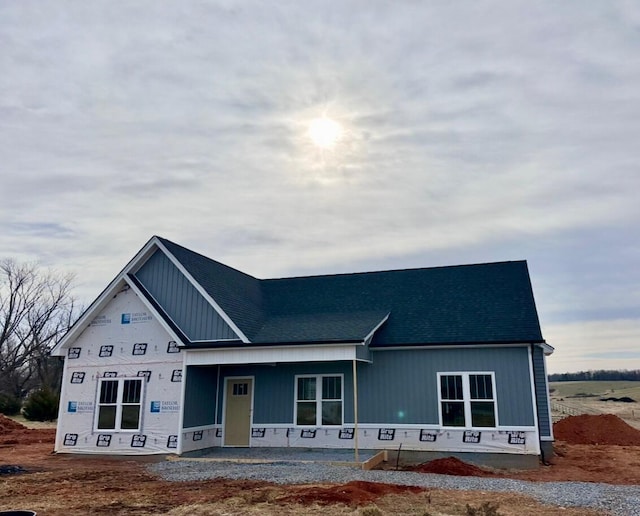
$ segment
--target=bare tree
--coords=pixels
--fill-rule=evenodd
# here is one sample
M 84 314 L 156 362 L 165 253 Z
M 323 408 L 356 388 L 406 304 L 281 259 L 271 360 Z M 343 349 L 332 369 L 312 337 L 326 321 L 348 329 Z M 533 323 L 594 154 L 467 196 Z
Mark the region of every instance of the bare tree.
M 65 275 L 49 270 L 44 271 L 37 264 L 22 264 L 10 259 L 0 260 L 0 391 L 19 399 L 23 398 L 27 391 L 35 387 L 48 387 L 55 390 L 59 387 L 60 365 L 57 360 L 49 356 L 50 349 L 71 325 L 75 316 L 75 304 L 71 292 L 73 275 Z

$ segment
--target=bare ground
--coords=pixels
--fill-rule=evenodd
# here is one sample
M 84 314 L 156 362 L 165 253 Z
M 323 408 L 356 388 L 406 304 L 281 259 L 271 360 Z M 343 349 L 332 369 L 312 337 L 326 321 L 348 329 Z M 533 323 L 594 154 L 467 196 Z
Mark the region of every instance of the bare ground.
M 135 458 L 119 459 L 52 454 L 54 429 L 0 431 L 0 465 L 20 465 L 25 473 L 0 476 L 0 510 L 29 509 L 37 511 L 39 516 L 48 515 L 122 514 L 131 515 L 163 514 L 178 515 L 238 515 L 242 514 L 293 515 L 319 514 L 334 515 L 396 514 L 427 515 L 469 515 L 466 505 L 479 510 L 483 504 L 495 504 L 500 515 L 557 515 L 558 507 L 544 506 L 529 498 L 517 494 L 423 489 L 364 482 L 351 482 L 346 484 L 298 485 L 283 486 L 264 482 L 220 479 L 200 482 L 173 483 L 161 480 L 146 471 L 145 464 L 158 458 Z M 553 464 L 534 471 L 492 471 L 492 475 L 537 481 L 573 480 L 619 484 L 640 484 L 640 446 L 585 445 L 557 443 L 558 456 L 553 459 Z M 603 514 L 594 511 L 566 508 L 561 512 L 569 516 Z

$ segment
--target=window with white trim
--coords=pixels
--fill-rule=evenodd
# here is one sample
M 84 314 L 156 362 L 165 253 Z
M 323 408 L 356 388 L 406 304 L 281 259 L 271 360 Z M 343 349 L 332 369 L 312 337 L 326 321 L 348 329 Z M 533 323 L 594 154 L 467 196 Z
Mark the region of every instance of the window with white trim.
M 306 375 L 304 376 L 296 376 L 296 398 L 294 419 L 297 426 L 341 426 L 343 419 L 343 375 Z
M 128 431 L 140 431 L 142 400 L 143 378 L 108 378 L 110 379 L 99 379 L 96 430 Z
M 497 427 L 497 410 L 495 394 L 495 380 L 494 373 L 490 372 L 475 373 L 438 373 L 438 381 L 440 412 L 440 422 L 443 427 L 463 427 L 467 428 L 486 427 Z

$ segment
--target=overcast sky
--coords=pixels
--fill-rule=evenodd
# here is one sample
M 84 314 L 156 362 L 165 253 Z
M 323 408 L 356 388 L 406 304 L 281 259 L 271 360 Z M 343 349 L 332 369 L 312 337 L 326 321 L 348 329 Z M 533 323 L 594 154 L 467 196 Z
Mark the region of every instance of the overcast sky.
M 32 261 L 76 274 L 76 296 L 88 305 L 153 234 L 160 235 L 260 278 L 527 259 L 545 339 L 557 349 L 548 362 L 550 372 L 640 367 L 640 2 L 396 1 L 57 1 L 0 0 L 0 256 Z M 324 116 L 337 121 L 345 132 L 328 150 L 314 145 L 308 133 L 311 120 Z

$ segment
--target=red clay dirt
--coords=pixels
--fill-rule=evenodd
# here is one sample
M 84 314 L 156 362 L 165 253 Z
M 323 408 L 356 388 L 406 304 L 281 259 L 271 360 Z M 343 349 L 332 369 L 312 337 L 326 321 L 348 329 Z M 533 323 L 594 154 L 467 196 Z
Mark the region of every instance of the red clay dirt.
M 411 471 L 425 473 L 430 473 L 460 476 L 493 476 L 497 475 L 493 472 L 465 462 L 455 457 L 447 457 L 426 462 L 410 468 Z
M 554 424 L 554 435 L 557 440 L 554 447 L 555 455 L 548 466 L 542 466 L 535 470 L 509 471 L 479 467 L 452 457 L 444 458 L 405 468 L 411 471 L 462 476 L 486 476 L 503 477 L 535 481 L 577 481 L 632 485 L 640 485 L 640 431 L 630 426 L 615 415 L 605 414 L 603 415 L 584 415 L 568 417 Z
M 308 505 L 314 503 L 321 505 L 326 505 L 340 503 L 354 507 L 362 506 L 372 502 L 383 496 L 394 494 L 401 495 L 407 493 L 418 493 L 425 490 L 417 487 L 359 481 L 352 481 L 345 484 L 332 486 L 300 486 L 291 494 L 278 498 L 278 502 L 293 502 Z
M 554 424 L 554 434 L 555 438 L 570 444 L 608 445 L 629 446 L 640 446 L 640 431 L 632 427 L 616 416 L 611 414 L 591 415 L 584 414 L 565 418 Z
M 20 444 L 24 445 L 29 444 L 48 442 L 52 442 L 55 438 L 55 429 L 29 429 L 23 425 L 8 418 L 0 413 L 0 447 L 4 446 Z
M 230 505 L 240 501 L 253 507 L 263 504 L 282 507 L 281 515 L 302 514 L 298 508 L 319 505 L 327 508 L 329 515 L 337 506 L 360 507 L 373 503 L 383 506 L 386 500 L 395 500 L 394 496 L 424 504 L 425 497 L 442 498 L 448 503 L 462 503 L 463 497 L 476 506 L 483 500 L 482 493 L 458 493 L 453 499 L 444 491 L 430 490 L 367 482 L 350 482 L 346 484 L 296 485 L 282 486 L 260 481 L 216 479 L 210 481 L 177 483 L 163 481 L 147 472 L 143 464 L 161 459 L 154 457 L 80 457 L 68 454 L 53 455 L 54 429 L 30 429 L 0 415 L 0 465 L 13 465 L 22 467 L 27 474 L 0 475 L 0 509 L 8 509 L 17 504 L 28 502 L 39 508 L 38 513 L 47 515 L 106 514 L 154 514 L 165 513 L 172 508 L 229 500 Z M 602 482 L 616 484 L 640 484 L 640 446 L 608 444 L 574 444 L 570 442 L 556 442 L 556 454 L 551 465 L 528 471 L 486 470 L 453 458 L 441 459 L 419 466 L 416 471 L 455 475 L 492 476 L 539 481 L 569 481 Z M 612 441 L 614 434 L 625 435 L 634 443 L 640 431 L 623 427 L 617 417 L 579 416 L 564 421 L 556 435 L 575 440 L 586 427 L 592 435 L 602 431 Z M 555 514 L 553 509 L 536 505 L 523 512 L 517 512 L 524 499 L 510 500 L 517 495 L 492 493 L 487 499 L 501 501 L 500 513 L 508 514 Z M 241 505 L 227 514 L 240 514 L 248 505 Z M 590 512 L 567 509 L 562 514 L 586 514 Z

